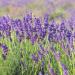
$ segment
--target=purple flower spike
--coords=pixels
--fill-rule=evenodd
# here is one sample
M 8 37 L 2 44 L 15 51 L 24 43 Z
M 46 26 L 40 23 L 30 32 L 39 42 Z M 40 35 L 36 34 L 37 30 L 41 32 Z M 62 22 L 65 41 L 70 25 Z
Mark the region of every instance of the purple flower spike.
M 50 68 L 50 71 L 51 75 L 55 75 L 53 68 Z
M 39 18 L 35 18 L 35 26 L 34 26 L 37 32 L 39 32 L 41 28 L 41 22 Z
M 50 67 L 50 65 L 48 65 L 50 75 L 56 75 L 53 68 Z
M 71 35 L 72 37 L 72 32 L 68 30 L 67 30 L 65 35 L 66 35 L 67 38 L 70 44 Z
M 36 38 L 38 37 L 36 33 L 33 37 L 32 35 L 31 38 L 32 45 L 34 45 L 34 42 L 38 39 Z
M 4 53 L 8 51 L 8 47 L 4 44 L 2 44 L 2 48 Z
M 28 22 L 31 21 L 32 21 L 32 13 L 27 13 L 25 17 L 24 16 L 24 21 Z
M 51 32 L 48 36 L 48 40 L 50 43 L 53 39 L 53 34 Z
M 43 44 L 39 44 L 40 49 L 43 51 L 44 51 L 44 49 L 42 45 Z
M 10 31 L 6 31 L 6 36 L 11 36 L 11 32 Z
M 3 52 L 3 54 L 2 55 L 5 60 L 6 58 L 6 56 L 8 51 L 8 47 L 4 44 L 1 45 Z
M 34 60 L 37 64 L 38 62 L 38 57 L 36 57 L 33 53 L 32 56 L 33 62 Z
M 65 65 L 63 64 L 61 64 L 63 71 L 63 75 L 68 75 L 68 71 Z
M 40 38 L 43 39 L 46 35 L 46 29 L 44 27 L 40 33 Z
M 40 71 L 38 75 L 43 75 L 41 71 Z
M 44 17 L 44 28 L 47 29 L 49 24 L 48 22 L 49 16 L 47 13 Z
M 38 52 L 38 56 L 40 60 L 42 59 L 43 55 L 39 50 Z

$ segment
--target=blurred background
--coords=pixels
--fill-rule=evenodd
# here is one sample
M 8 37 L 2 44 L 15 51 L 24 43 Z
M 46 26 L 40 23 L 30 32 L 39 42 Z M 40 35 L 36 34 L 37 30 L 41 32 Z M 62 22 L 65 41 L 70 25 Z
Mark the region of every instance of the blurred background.
M 68 18 L 73 15 L 74 16 L 75 16 L 74 12 L 75 14 L 75 0 L 0 0 L 0 16 L 10 15 L 8 16 L 15 18 L 17 17 L 20 18 L 24 16 L 26 12 L 32 12 L 34 17 L 34 15 L 37 16 L 42 16 L 46 13 L 48 13 L 49 14 L 51 18 L 55 18 L 63 15 L 63 17 Z

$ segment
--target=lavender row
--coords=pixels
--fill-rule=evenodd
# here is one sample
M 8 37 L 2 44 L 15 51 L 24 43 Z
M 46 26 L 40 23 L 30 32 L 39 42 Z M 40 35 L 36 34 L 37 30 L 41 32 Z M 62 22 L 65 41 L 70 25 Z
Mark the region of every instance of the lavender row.
M 49 22 L 49 18 L 48 14 L 45 15 L 43 19 L 43 22 L 40 18 L 32 17 L 32 14 L 27 14 L 22 20 L 20 19 L 12 19 L 8 17 L 2 16 L 4 17 L 0 17 L 0 37 L 6 37 L 4 36 L 9 37 L 11 38 L 11 34 L 13 30 L 14 32 L 15 30 L 16 36 L 20 42 L 23 38 L 25 38 L 30 39 L 33 45 L 34 43 L 38 38 L 38 40 L 42 40 L 46 37 L 44 36 L 48 36 L 47 38 L 50 42 L 53 41 L 59 42 L 64 41 L 65 41 L 70 44 L 72 45 L 73 41 L 75 37 L 75 20 L 73 19 L 67 20 L 63 19 L 65 20 L 61 20 L 63 21 L 59 24 L 57 24 L 54 20 L 50 21 Z
M 42 20 L 39 18 L 34 17 L 33 19 L 32 14 L 27 14 L 22 20 L 20 19 L 12 19 L 8 17 L 2 16 L 4 17 L 0 17 L 0 37 L 5 37 L 10 38 L 11 42 L 12 40 L 11 35 L 13 30 L 14 31 L 15 31 L 17 39 L 21 42 L 23 39 L 29 39 L 32 43 L 33 45 L 36 41 L 38 42 L 42 40 L 46 37 L 47 37 L 46 39 L 50 42 L 57 42 L 61 43 L 63 48 L 65 48 L 64 44 L 62 43 L 66 42 L 66 47 L 69 47 L 70 49 L 74 49 L 74 45 L 73 42 L 74 44 L 75 32 L 75 21 L 74 19 L 66 20 L 61 20 L 63 21 L 59 24 L 57 24 L 54 20 L 50 21 L 49 20 L 49 16 L 50 15 L 46 14 L 43 19 L 43 23 L 42 24 Z
M 61 63 L 59 64 L 61 65 L 64 72 L 63 73 L 64 75 L 68 75 L 67 70 L 65 67 L 65 65 L 61 62 L 60 57 L 60 50 L 58 54 L 56 50 L 56 48 L 55 50 L 54 45 L 58 43 L 64 51 L 64 53 L 65 51 L 67 55 L 71 58 L 71 53 L 74 52 L 74 47 L 75 49 L 74 45 L 75 37 L 75 19 L 73 18 L 72 18 L 68 20 L 63 19 L 61 23 L 60 24 L 56 23 L 56 21 L 55 20 L 49 21 L 49 15 L 47 14 L 43 17 L 45 18 L 40 19 L 42 18 L 33 17 L 32 14 L 27 14 L 22 20 L 20 19 L 12 19 L 9 17 L 0 17 L 0 40 L 6 38 L 10 39 L 10 42 L 14 41 L 13 40 L 12 36 L 14 36 L 14 34 L 16 34 L 16 37 L 19 43 L 19 45 L 22 41 L 27 40 L 31 41 L 32 45 L 35 45 L 33 44 L 38 43 L 39 47 L 40 47 L 39 50 L 36 51 L 38 51 L 37 54 L 35 53 L 32 54 L 32 59 L 35 63 L 39 63 L 37 62 L 42 61 L 42 65 L 41 69 L 42 71 L 40 73 L 42 72 L 43 75 L 44 63 L 45 61 L 42 60 L 45 59 L 48 54 L 49 56 L 49 52 L 53 53 L 54 56 L 56 61 Z M 0 46 L 1 47 L 3 51 L 3 55 L 2 55 L 5 60 L 9 49 L 5 44 L 1 43 Z M 49 63 L 49 71 L 51 75 L 56 75 L 54 71 L 52 70 L 54 70 L 50 65 Z M 43 45 L 44 43 L 45 45 L 46 40 L 47 41 L 49 42 L 48 46 L 46 43 L 47 47 L 46 49 Z M 45 42 L 42 44 L 41 44 L 44 40 Z M 12 34 L 14 31 L 15 33 L 12 35 Z M 49 50 L 48 48 L 49 46 Z M 51 61 L 51 58 L 50 59 Z

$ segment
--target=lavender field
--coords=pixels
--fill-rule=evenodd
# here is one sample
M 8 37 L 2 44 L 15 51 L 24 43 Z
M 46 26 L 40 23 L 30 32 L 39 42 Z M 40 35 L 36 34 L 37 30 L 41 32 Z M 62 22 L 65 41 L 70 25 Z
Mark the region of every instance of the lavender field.
M 0 75 L 75 75 L 75 0 L 0 0 Z

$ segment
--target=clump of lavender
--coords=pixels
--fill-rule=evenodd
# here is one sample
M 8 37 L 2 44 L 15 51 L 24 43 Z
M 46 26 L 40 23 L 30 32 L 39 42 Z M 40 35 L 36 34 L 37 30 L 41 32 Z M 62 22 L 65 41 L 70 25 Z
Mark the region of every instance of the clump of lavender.
M 40 74 L 44 75 L 45 73 L 45 68 L 48 63 L 48 61 L 50 60 L 52 64 L 52 63 L 56 65 L 60 65 L 59 62 L 63 61 L 60 59 L 64 57 L 63 54 L 66 56 L 71 56 L 72 53 L 75 52 L 74 49 L 75 49 L 74 45 L 75 37 L 75 25 L 74 20 L 72 23 L 72 21 L 70 22 L 66 20 L 61 20 L 63 21 L 59 24 L 56 23 L 55 20 L 53 20 L 49 22 L 49 16 L 47 13 L 44 17 L 43 24 L 41 19 L 36 17 L 33 17 L 32 14 L 26 14 L 26 15 L 22 20 L 20 19 L 7 19 L 7 17 L 1 17 L 0 20 L 0 34 L 2 37 L 2 41 L 1 41 L 2 43 L 4 39 L 5 40 L 7 40 L 6 38 L 10 39 L 11 37 L 12 41 L 10 44 L 9 41 L 6 43 L 9 43 L 12 49 L 11 52 L 12 52 L 16 49 L 17 51 L 22 48 L 24 48 L 25 52 L 26 52 L 24 56 L 25 56 L 25 59 L 22 57 L 23 59 L 21 63 L 22 65 L 23 60 L 29 60 L 28 61 L 28 65 L 33 65 L 32 66 L 34 65 L 30 64 L 32 60 L 33 62 L 34 60 L 33 64 L 40 65 L 38 64 L 42 64 L 41 69 L 39 74 Z M 2 50 L 2 55 L 5 60 L 8 52 L 8 48 L 6 44 L 1 44 Z M 47 71 L 49 68 L 49 74 L 54 75 L 57 75 L 58 73 L 57 74 L 54 72 L 56 72 L 54 68 L 55 68 L 54 65 L 47 67 Z M 64 66 L 65 65 L 61 65 L 62 67 L 63 73 L 64 75 L 68 75 L 67 71 Z M 36 44 L 37 43 L 38 48 L 35 52 L 34 50 L 34 47 Z M 56 58 L 51 60 L 50 59 L 53 58 L 52 56 L 51 58 L 51 54 Z M 13 49 L 12 44 L 15 44 L 16 42 L 16 45 Z M 30 47 L 29 44 L 28 46 L 29 42 L 31 42 Z M 30 71 L 29 67 L 26 68 Z M 47 42 L 43 44 L 43 41 Z M 30 55 L 32 55 L 32 58 L 30 58 Z M 60 45 L 60 48 L 57 46 Z M 46 47 L 45 49 L 45 45 L 47 45 Z M 71 61 L 70 57 L 69 58 Z M 30 68 L 32 68 L 31 66 Z M 14 31 L 14 34 L 13 33 Z M 13 37 L 14 36 L 14 39 Z M 7 41 L 4 41 L 5 42 Z M 17 47 L 19 48 L 16 48 Z M 57 61 L 54 61 L 55 60 Z M 55 63 L 56 62 L 58 63 Z

